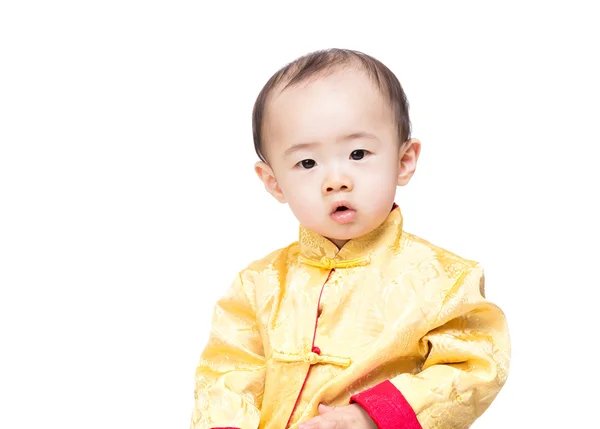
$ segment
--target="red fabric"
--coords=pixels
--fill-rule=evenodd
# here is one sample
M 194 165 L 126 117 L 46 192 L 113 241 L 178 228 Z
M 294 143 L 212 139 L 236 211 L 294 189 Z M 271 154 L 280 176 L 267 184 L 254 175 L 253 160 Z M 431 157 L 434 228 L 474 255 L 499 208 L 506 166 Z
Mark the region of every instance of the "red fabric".
M 351 397 L 350 403 L 356 403 L 365 409 L 379 429 L 423 429 L 418 421 L 415 412 L 398 389 L 388 380 Z
M 314 333 L 313 331 L 312 349 L 311 347 L 312 352 L 320 355 L 321 352 L 319 348 L 315 346 L 315 342 L 318 325 L 319 317 L 319 310 L 322 296 L 325 285 L 326 285 L 335 269 L 332 269 L 329 273 L 325 281 L 322 286 L 317 305 L 317 312 L 315 322 Z M 299 392 L 295 403 L 285 427 L 287 428 L 290 424 L 292 417 L 300 399 L 300 397 L 308 379 L 312 366 L 309 367 L 303 383 L 301 388 Z

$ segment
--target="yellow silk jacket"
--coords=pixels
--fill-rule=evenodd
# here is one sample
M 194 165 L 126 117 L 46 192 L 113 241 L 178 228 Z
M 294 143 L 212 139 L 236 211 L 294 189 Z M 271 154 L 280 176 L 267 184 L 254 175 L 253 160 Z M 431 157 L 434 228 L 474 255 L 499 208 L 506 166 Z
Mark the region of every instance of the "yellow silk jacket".
M 210 337 L 197 365 L 194 407 L 191 422 L 191 429 L 234 427 L 242 429 L 276 429 L 295 428 L 300 423 L 318 415 L 318 404 L 345 406 L 355 401 L 365 408 L 380 429 L 397 428 L 468 428 L 489 406 L 507 379 L 510 356 L 509 334 L 503 311 L 484 298 L 484 276 L 480 264 L 463 258 L 403 231 L 401 210 L 395 205 L 385 223 L 365 236 L 351 240 L 341 249 L 325 238 L 300 226 L 299 241 L 251 264 L 241 272 L 215 307 Z

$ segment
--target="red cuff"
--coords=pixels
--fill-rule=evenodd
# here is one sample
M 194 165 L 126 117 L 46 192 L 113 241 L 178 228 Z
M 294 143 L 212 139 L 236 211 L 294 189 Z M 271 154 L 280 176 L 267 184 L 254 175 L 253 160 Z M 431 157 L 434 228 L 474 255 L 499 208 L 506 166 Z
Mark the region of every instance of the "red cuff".
M 365 409 L 376 425 L 380 429 L 423 429 L 418 421 L 415 412 L 398 389 L 388 380 L 387 380 L 375 386 L 351 397 L 350 403 L 356 403 Z

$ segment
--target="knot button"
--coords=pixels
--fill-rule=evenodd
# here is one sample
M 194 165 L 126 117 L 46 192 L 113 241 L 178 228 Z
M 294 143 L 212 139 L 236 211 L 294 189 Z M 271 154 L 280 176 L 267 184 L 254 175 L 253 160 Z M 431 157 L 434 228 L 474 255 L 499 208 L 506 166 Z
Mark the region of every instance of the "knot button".
M 334 268 L 335 268 L 335 261 L 329 258 L 325 257 L 322 257 L 320 261 L 320 265 L 323 269 L 330 270 Z
M 317 353 L 313 352 L 310 352 L 305 354 L 303 360 L 305 360 L 303 361 L 312 365 L 317 363 L 319 360 L 319 356 Z

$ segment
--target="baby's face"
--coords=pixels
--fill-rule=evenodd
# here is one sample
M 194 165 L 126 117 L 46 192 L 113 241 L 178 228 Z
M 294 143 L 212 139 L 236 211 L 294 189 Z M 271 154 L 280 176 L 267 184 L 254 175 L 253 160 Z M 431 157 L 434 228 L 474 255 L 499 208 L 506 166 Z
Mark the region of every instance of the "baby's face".
M 364 235 L 379 226 L 389 214 L 394 201 L 396 189 L 399 183 L 400 159 L 402 155 L 396 124 L 391 106 L 366 74 L 358 70 L 339 70 L 330 75 L 286 89 L 282 92 L 275 90 L 266 107 L 263 147 L 269 164 L 257 163 L 257 172 L 271 169 L 273 177 L 266 187 L 280 201 L 288 203 L 292 211 L 302 225 L 330 239 L 340 247 L 348 240 Z

